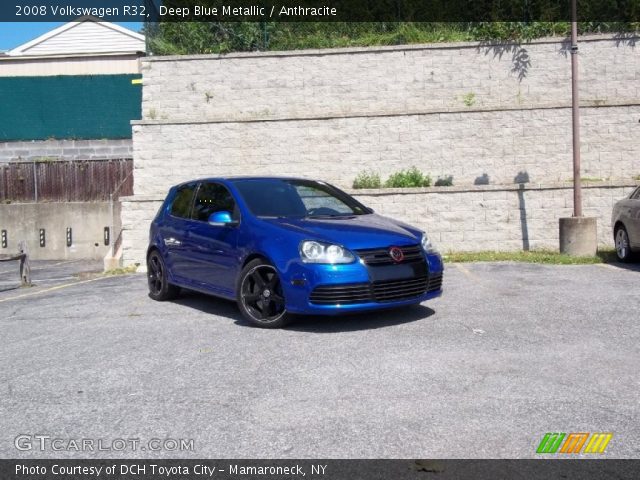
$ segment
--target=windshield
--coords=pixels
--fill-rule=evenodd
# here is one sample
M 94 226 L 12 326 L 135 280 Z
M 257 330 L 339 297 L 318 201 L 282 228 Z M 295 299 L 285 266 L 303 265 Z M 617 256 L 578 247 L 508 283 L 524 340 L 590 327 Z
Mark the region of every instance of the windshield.
M 238 179 L 233 182 L 246 204 L 253 214 L 259 217 L 346 217 L 371 213 L 366 207 L 347 194 L 329 185 L 308 180 L 280 179 Z

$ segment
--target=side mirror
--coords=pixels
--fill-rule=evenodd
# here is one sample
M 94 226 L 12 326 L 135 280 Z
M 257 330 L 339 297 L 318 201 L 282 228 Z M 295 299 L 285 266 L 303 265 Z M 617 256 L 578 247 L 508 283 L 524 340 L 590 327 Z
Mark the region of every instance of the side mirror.
M 237 225 L 239 222 L 232 220 L 231 213 L 227 211 L 219 211 L 211 214 L 208 219 L 208 223 L 213 226 L 230 226 Z

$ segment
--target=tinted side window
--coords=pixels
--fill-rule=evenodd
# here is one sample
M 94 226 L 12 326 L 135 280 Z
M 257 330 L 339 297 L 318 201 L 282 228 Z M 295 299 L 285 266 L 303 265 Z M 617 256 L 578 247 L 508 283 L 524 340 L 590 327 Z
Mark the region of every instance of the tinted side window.
M 180 187 L 171 206 L 170 213 L 173 216 L 184 218 L 189 218 L 193 197 L 195 190 L 195 184 L 191 184 Z
M 227 211 L 231 213 L 233 219 L 238 220 L 238 214 L 234 199 L 228 190 L 222 185 L 215 183 L 203 183 L 198 190 L 195 201 L 194 208 L 192 214 L 193 219 L 206 222 L 211 214 L 222 211 Z

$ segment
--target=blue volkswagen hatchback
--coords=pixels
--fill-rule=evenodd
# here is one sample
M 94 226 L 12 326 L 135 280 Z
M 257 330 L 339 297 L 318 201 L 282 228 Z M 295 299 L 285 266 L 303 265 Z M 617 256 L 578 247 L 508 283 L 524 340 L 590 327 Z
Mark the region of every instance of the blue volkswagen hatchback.
M 443 263 L 426 234 L 418 229 L 398 221 L 378 215 L 346 193 L 324 182 L 293 178 L 243 177 L 194 180 L 172 187 L 151 225 L 147 259 L 148 283 L 151 298 L 162 301 L 174 298 L 181 287 L 235 300 L 244 316 L 255 326 L 271 328 L 283 327 L 295 314 L 336 314 L 380 309 L 420 303 L 441 294 Z

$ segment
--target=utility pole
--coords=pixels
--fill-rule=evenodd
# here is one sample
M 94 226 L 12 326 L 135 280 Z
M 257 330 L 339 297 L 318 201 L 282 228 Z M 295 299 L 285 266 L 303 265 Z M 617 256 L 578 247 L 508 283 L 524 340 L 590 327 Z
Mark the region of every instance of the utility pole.
M 573 151 L 573 217 L 582 217 L 581 167 L 580 146 L 580 120 L 579 101 L 578 78 L 578 51 L 577 28 L 577 0 L 572 0 L 571 43 L 571 59 L 572 93 Z
M 572 93 L 572 122 L 573 144 L 573 217 L 559 218 L 559 247 L 561 253 L 576 256 L 594 256 L 597 252 L 597 219 L 593 217 L 583 217 L 582 204 L 580 153 L 580 128 L 579 105 L 578 62 L 577 17 L 577 0 L 572 0 L 571 5 L 571 59 Z

